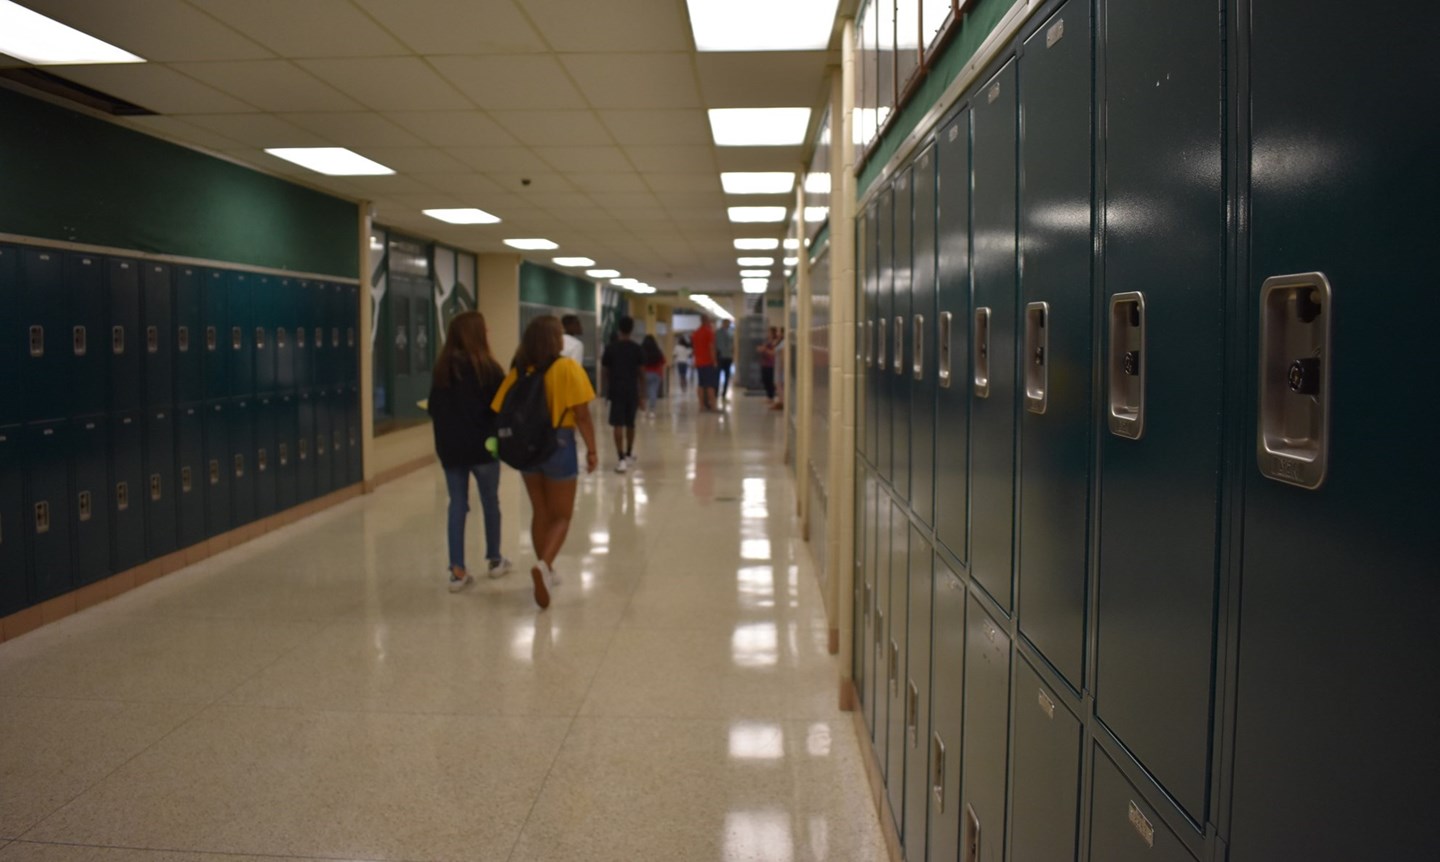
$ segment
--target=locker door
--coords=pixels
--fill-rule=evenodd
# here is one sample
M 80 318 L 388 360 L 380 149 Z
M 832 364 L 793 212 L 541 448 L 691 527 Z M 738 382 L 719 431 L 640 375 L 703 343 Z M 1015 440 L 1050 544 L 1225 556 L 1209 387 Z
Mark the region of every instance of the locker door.
M 333 284 L 329 292 L 329 300 L 326 306 L 326 330 L 328 334 L 328 348 L 330 352 L 330 384 L 333 390 L 348 383 L 348 352 L 346 348 L 346 331 L 348 319 L 347 308 L 348 286 Z
M 342 387 L 336 387 L 330 394 L 329 408 L 330 424 L 331 488 L 338 489 L 345 487 L 349 460 L 346 429 L 347 423 L 347 413 L 346 409 L 347 393 Z
M 1003 626 L 992 617 L 978 598 L 971 597 L 967 625 L 962 776 L 964 803 L 959 811 L 961 847 L 975 862 L 999 862 L 1005 858 L 1006 796 L 1010 642 Z M 970 853 L 970 846 L 978 846 L 978 852 Z
M 854 540 L 853 559 L 855 570 L 853 581 L 854 587 L 852 637 L 852 677 L 859 702 L 858 709 L 864 714 L 868 696 L 866 685 L 868 681 L 867 666 L 871 591 L 872 587 L 867 564 L 869 511 L 869 480 L 862 452 L 856 451 L 855 456 L 855 475 L 856 487 L 854 497 L 855 508 L 853 536 Z
M 878 520 L 878 479 L 873 469 L 867 465 L 863 472 L 865 514 L 862 528 L 864 536 L 864 554 L 862 564 L 864 615 L 862 643 L 856 654 L 862 677 L 861 698 L 865 720 L 872 740 L 875 736 L 875 703 L 879 670 L 876 661 L 876 646 L 880 640 L 876 633 L 880 604 L 877 577 L 877 550 L 881 540 L 877 532 Z
M 25 358 L 20 376 L 23 381 L 23 414 L 27 421 L 59 420 L 68 413 L 68 388 L 71 350 L 64 276 L 64 254 L 49 249 L 27 248 L 21 253 L 20 274 L 23 349 Z
M 207 533 L 206 510 L 206 490 L 208 482 L 206 467 L 204 436 L 205 412 L 202 406 L 188 405 L 176 409 L 177 470 L 174 484 L 177 514 L 177 547 L 186 548 L 205 540 Z
M 1014 526 L 1015 451 L 1016 288 L 1017 102 L 1014 60 L 979 90 L 973 110 L 974 136 L 973 150 L 974 312 L 972 319 L 972 439 L 973 460 L 972 493 L 973 576 L 1007 614 L 1011 608 Z
M 967 109 L 939 131 L 937 146 L 937 285 L 936 368 L 935 525 L 937 541 L 963 563 L 968 562 L 969 511 L 970 387 L 971 276 L 970 269 L 970 113 Z
M 910 356 L 913 334 L 911 327 L 911 292 L 913 209 L 912 170 L 908 166 L 896 179 L 894 187 L 894 228 L 892 305 L 890 318 L 891 366 L 887 371 L 892 391 L 890 418 L 892 447 L 891 479 L 899 499 L 908 501 L 910 497 L 911 393 L 912 370 Z
M 143 379 L 143 361 L 146 347 L 144 333 L 141 327 L 141 306 L 140 261 L 108 257 L 106 261 L 109 329 L 105 342 L 108 346 L 110 390 L 109 409 L 112 414 L 140 410 L 144 398 Z
M 229 286 L 226 272 L 219 270 L 204 270 L 203 275 L 203 287 L 201 296 L 203 331 L 202 341 L 204 385 L 203 394 L 206 400 L 225 398 L 228 394 L 230 355 L 232 351 L 229 318 Z
M 253 400 L 244 398 L 232 401 L 229 406 L 229 440 L 230 454 L 227 462 L 231 480 L 231 512 L 232 526 L 239 527 L 256 520 L 257 496 L 255 452 L 256 447 L 255 406 Z
M 910 527 L 908 568 L 909 594 L 907 661 L 903 701 L 905 799 L 902 830 L 905 858 L 911 862 L 924 862 L 926 858 L 928 800 L 931 783 L 929 765 L 931 678 L 933 559 L 931 547 L 922 531 Z
M 876 309 L 877 313 L 876 326 L 877 353 L 873 373 L 877 420 L 876 465 L 881 479 L 886 482 L 892 481 L 894 389 L 891 331 L 893 327 L 894 307 L 894 191 L 888 187 L 877 197 L 877 243 L 878 273 Z
M 206 347 L 202 311 L 203 272 L 193 267 L 181 267 L 175 268 L 175 300 L 174 304 L 175 324 L 175 396 L 177 403 L 185 404 L 199 402 L 205 397 L 204 356 Z
M 228 311 L 230 333 L 227 346 L 229 350 L 229 387 L 227 395 L 232 398 L 250 398 L 255 392 L 255 345 L 253 328 L 255 324 L 255 292 L 260 277 L 249 273 L 234 272 L 228 275 L 229 290 Z
M 892 505 L 883 485 L 877 480 L 874 541 L 874 563 L 875 579 L 872 633 L 874 637 L 871 682 L 872 689 L 871 706 L 873 713 L 871 728 L 877 758 L 883 772 L 888 773 L 888 722 L 888 689 L 890 681 L 888 637 L 890 607 L 891 519 Z
M 67 427 L 63 421 L 26 426 L 23 437 L 27 472 L 26 493 L 25 532 L 29 546 L 27 598 L 32 605 L 73 590 L 71 549 Z
M 901 504 L 892 503 L 889 575 L 888 628 L 885 635 L 888 663 L 887 671 L 886 736 L 886 786 L 892 813 L 899 828 L 904 826 L 904 811 L 906 736 L 906 697 L 910 577 L 909 552 L 910 525 Z
M 90 417 L 106 412 L 109 393 L 109 336 L 106 324 L 106 278 L 104 259 L 92 254 L 65 254 L 66 303 L 68 322 L 63 334 L 57 331 L 56 349 L 64 348 L 70 354 L 67 381 L 64 385 L 68 387 L 68 414 L 72 417 Z
M 114 417 L 111 424 L 111 466 L 109 503 L 111 507 L 112 553 L 111 562 L 114 572 L 122 572 L 146 561 L 146 531 L 145 500 L 148 486 L 145 470 L 144 423 L 142 413 L 126 413 Z
M 257 518 L 263 518 L 277 512 L 277 477 L 278 471 L 275 399 L 263 396 L 256 399 L 254 414 L 255 440 L 253 455 L 255 479 L 256 511 Z
M 297 500 L 302 503 L 314 498 L 317 493 L 317 476 L 316 457 L 314 451 L 316 422 L 314 396 L 310 391 L 299 393 L 297 411 Z
M 1434 391 L 1423 371 L 1434 348 L 1428 321 L 1404 319 L 1431 301 L 1437 176 L 1422 160 L 1437 138 L 1436 114 L 1411 107 L 1414 94 L 1435 91 L 1436 65 L 1413 63 L 1436 17 L 1432 6 L 1401 16 L 1328 15 L 1296 28 L 1307 8 L 1284 0 L 1254 6 L 1248 30 L 1252 53 L 1248 165 L 1250 174 L 1249 263 L 1240 315 L 1231 325 L 1252 351 L 1246 385 L 1266 369 L 1267 390 L 1283 397 L 1262 424 L 1255 414 L 1260 395 L 1250 388 L 1244 401 L 1243 526 L 1239 655 L 1230 859 L 1239 862 L 1275 859 L 1436 859 L 1440 845 L 1434 825 L 1437 690 L 1429 674 L 1440 662 L 1440 581 L 1435 577 L 1440 550 L 1434 527 L 1437 462 L 1409 445 L 1429 438 L 1435 414 Z M 1305 356 L 1298 344 L 1323 344 L 1326 327 L 1331 344 L 1316 351 L 1330 386 L 1312 395 L 1274 378 Z M 1319 64 L 1304 76 L 1294 64 L 1336 39 L 1357 47 L 1354 62 Z M 1333 295 L 1328 305 L 1312 286 L 1309 296 L 1265 282 L 1277 275 L 1322 273 Z M 1283 458 L 1283 427 L 1309 428 L 1314 416 L 1305 405 L 1328 405 L 1328 433 L 1300 432 L 1301 450 Z M 1323 452 L 1326 472 L 1292 476 L 1285 468 Z M 1267 328 L 1291 351 L 1274 356 L 1258 347 Z M 1323 169 L 1298 171 L 1295 156 L 1323 160 Z M 1426 429 L 1416 438 L 1399 429 Z M 1347 213 L 1332 223 L 1325 212 Z
M 1107 862 L 1196 862 L 1157 812 L 1125 777 L 1106 753 L 1096 746 L 1090 821 L 1090 858 Z
M 1107 427 L 1101 429 L 1100 567 L 1098 572 L 1096 713 L 1196 822 L 1206 822 L 1208 810 L 1217 560 L 1217 490 L 1223 362 L 1221 356 L 1225 230 L 1220 111 L 1222 50 L 1218 9 L 1201 4 L 1163 3 L 1165 29 L 1155 29 L 1157 8 L 1111 3 L 1105 19 L 1105 160 L 1104 308 L 1109 397 Z M 1165 201 L 1165 218 L 1136 218 L 1155 201 Z M 1128 364 L 1120 358 L 1138 347 Z
M 298 283 L 295 279 L 280 279 L 272 292 L 271 309 L 273 317 L 276 362 L 275 387 L 276 392 L 289 392 L 295 387 L 295 306 Z
M 879 288 L 879 223 L 878 201 L 871 203 L 866 212 L 863 237 L 865 262 L 863 290 L 861 304 L 864 327 L 862 361 L 857 368 L 857 376 L 864 393 L 863 401 L 865 406 L 863 442 L 865 459 L 873 466 L 878 465 L 878 426 L 880 411 L 876 382 L 880 377 L 876 372 L 877 354 L 876 349 Z
M 346 373 L 344 382 L 358 388 L 360 380 L 360 359 L 361 355 L 360 332 L 360 291 L 358 285 L 351 285 L 346 288 L 346 298 L 344 317 L 346 327 L 345 340 Z
M 175 475 L 176 453 L 176 422 L 174 412 L 170 407 L 149 411 L 146 418 L 145 440 L 144 489 L 146 528 L 146 559 L 155 559 L 170 553 L 178 547 L 178 488 Z
M 914 219 L 910 341 L 912 350 L 905 369 L 912 379 L 911 420 L 911 506 L 924 525 L 934 525 L 935 494 L 936 392 L 935 388 L 936 348 L 936 184 L 935 151 L 932 145 L 924 150 L 916 160 L 913 179 L 914 195 Z
M 346 413 L 347 449 L 347 484 L 355 484 L 363 481 L 363 456 L 360 395 L 358 383 L 351 385 L 348 393 Z
M 73 545 L 73 579 L 75 587 L 91 583 L 111 574 L 110 532 L 110 506 L 106 504 L 111 492 L 109 476 L 110 446 L 108 420 L 103 416 L 70 421 L 67 431 L 71 437 L 68 446 L 72 461 L 73 481 L 71 496 L 71 512 Z
M 167 407 L 174 402 L 173 284 L 171 266 L 146 261 L 142 272 L 144 329 L 143 333 L 146 404 L 149 408 Z
M 231 485 L 233 470 L 229 439 L 229 413 L 226 402 L 208 402 L 204 408 L 204 473 L 202 477 L 205 489 L 207 536 L 215 536 L 232 528 Z
M 1028 40 L 1020 68 L 1023 188 L 1020 209 L 1024 310 L 1020 322 L 1022 370 L 1019 593 L 1020 630 L 1078 692 L 1083 686 L 1091 436 L 1092 296 L 1090 288 L 1091 236 L 1090 28 L 1086 4 L 1071 2 L 1066 4 Z M 1074 214 L 1067 219 L 1055 219 L 1056 211 Z
M 331 285 L 323 282 L 314 282 L 309 296 L 307 312 L 313 353 L 312 386 L 316 388 L 328 388 L 331 382 L 331 359 L 332 351 L 329 344 L 327 315 L 330 299 Z
M 21 450 L 23 430 L 20 426 L 0 426 L 0 618 L 19 610 L 26 604 L 26 550 L 24 520 L 26 515 L 24 473 L 25 463 Z M 15 253 L 12 248 L 0 248 L 0 255 Z
M 14 371 L 0 376 L 0 426 L 18 423 L 25 419 L 23 375 L 19 371 L 27 366 L 28 333 L 19 281 L 19 249 L 14 246 L 0 244 L 0 366 Z M 18 437 L 11 437 L 10 441 L 18 448 Z
M 277 363 L 276 330 L 274 324 L 276 280 L 268 276 L 252 276 L 253 301 L 252 334 L 255 360 L 255 390 L 257 395 L 271 394 L 276 387 Z
M 315 457 L 315 496 L 322 496 L 333 490 L 333 476 L 331 444 L 332 435 L 331 394 L 328 389 L 321 389 L 313 393 L 312 405 L 314 417 L 314 432 L 312 450 Z
M 295 290 L 287 306 L 288 315 L 294 326 L 293 338 L 294 350 L 294 388 L 299 389 L 307 389 L 313 386 L 313 367 L 314 363 L 311 334 L 309 326 L 310 317 L 309 310 L 313 284 L 307 281 L 301 281 L 296 284 Z
M 297 487 L 297 405 L 295 396 L 287 394 L 278 397 L 272 401 L 273 419 L 275 429 L 276 449 L 273 459 L 275 466 L 276 482 L 277 510 L 281 511 L 293 507 L 298 502 Z
M 932 682 L 931 729 L 928 740 L 930 781 L 928 831 L 928 854 L 930 860 L 956 860 L 959 856 L 959 834 L 961 805 L 960 778 L 965 675 L 966 613 L 967 598 L 964 583 L 942 558 L 937 556 L 933 597 Z
M 1082 726 L 1056 693 L 1024 660 L 1018 664 L 1014 708 L 1014 744 L 1012 834 L 1011 862 L 1060 862 L 1078 859 L 1079 793 L 1081 782 Z

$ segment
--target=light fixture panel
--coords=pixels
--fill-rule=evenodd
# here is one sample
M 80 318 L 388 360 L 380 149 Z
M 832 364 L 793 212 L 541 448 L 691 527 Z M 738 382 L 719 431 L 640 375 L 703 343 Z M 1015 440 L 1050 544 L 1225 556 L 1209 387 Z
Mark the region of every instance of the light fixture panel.
M 556 249 L 560 246 L 552 241 L 542 238 L 514 238 L 502 240 L 503 244 L 516 249 L 525 250 L 551 250 Z
M 37 66 L 94 64 L 145 63 L 145 59 L 9 0 L 0 0 L 0 52 Z
M 595 260 L 585 257 L 555 257 L 551 260 L 559 266 L 572 267 L 590 267 L 595 265 Z
M 761 251 L 774 250 L 780 247 L 780 240 L 775 238 L 739 238 L 734 240 L 734 247 L 738 250 L 750 250 Z
M 394 170 L 346 148 L 332 147 L 314 147 L 310 148 L 265 148 L 266 153 L 322 174 L 332 176 L 378 176 L 395 174 Z
M 778 4 L 772 0 L 686 0 L 697 51 L 703 52 L 806 51 L 824 50 L 829 47 L 837 10 L 837 0 L 786 0 Z M 755 26 L 757 21 L 765 21 L 765 26 Z
M 491 224 L 501 222 L 500 218 L 477 208 L 443 208 L 422 210 L 422 213 L 428 216 L 448 223 L 464 225 L 475 224 Z
M 778 108 L 746 108 L 710 109 L 708 113 L 714 140 L 717 146 L 798 146 L 805 142 L 811 110 L 803 107 L 782 107 Z
M 782 206 L 737 206 L 727 208 L 728 216 L 731 222 L 738 223 L 777 223 L 785 221 L 786 213 L 786 208 Z
M 721 172 L 722 187 L 725 193 L 732 194 L 784 194 L 792 192 L 796 176 L 794 172 Z

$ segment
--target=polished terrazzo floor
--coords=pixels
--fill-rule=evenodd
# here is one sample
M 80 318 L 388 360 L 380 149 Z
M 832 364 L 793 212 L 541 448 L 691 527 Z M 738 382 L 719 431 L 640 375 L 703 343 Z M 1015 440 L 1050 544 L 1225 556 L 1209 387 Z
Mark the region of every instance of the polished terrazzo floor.
M 454 595 L 445 591 L 444 482 L 436 467 L 0 646 L 0 861 L 309 859 L 570 862 L 886 860 L 850 717 L 837 710 L 838 661 L 827 653 L 823 607 L 794 516 L 794 488 L 782 463 L 781 419 L 756 399 L 737 399 L 726 416 L 698 415 L 689 401 L 641 423 L 637 471 L 617 476 L 607 432 L 597 473 L 581 480 L 574 525 L 558 568 L 565 578 L 547 612 L 536 611 L 529 584 L 528 509 L 516 474 L 502 480 L 505 546 L 517 572 Z M 472 570 L 482 557 L 477 504 L 472 505 L 469 553 Z

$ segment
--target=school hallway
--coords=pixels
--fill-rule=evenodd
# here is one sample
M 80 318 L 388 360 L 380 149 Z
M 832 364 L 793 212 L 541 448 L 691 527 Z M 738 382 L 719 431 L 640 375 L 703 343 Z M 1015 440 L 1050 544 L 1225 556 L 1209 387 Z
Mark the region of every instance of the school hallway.
M 445 485 L 434 466 L 0 646 L 0 860 L 197 860 L 249 858 L 519 862 L 675 860 L 884 860 L 887 856 L 851 716 L 837 707 L 843 667 L 828 652 L 825 610 L 795 513 L 794 483 L 784 461 L 783 419 L 757 398 L 736 398 L 725 416 L 697 415 L 693 400 L 665 404 L 657 420 L 640 419 L 636 471 L 617 476 L 602 401 L 596 401 L 601 467 L 580 482 L 575 518 L 557 569 L 565 579 L 545 613 L 531 599 L 528 505 L 517 474 L 506 469 L 501 488 L 505 553 L 516 562 L 513 573 L 452 595 L 446 591 Z M 473 490 L 466 561 L 477 571 L 485 549 Z

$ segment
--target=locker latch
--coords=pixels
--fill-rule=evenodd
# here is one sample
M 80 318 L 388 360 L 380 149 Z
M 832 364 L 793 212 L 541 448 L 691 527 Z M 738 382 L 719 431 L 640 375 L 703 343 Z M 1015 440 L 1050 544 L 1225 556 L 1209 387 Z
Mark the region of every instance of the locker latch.
M 36 358 L 44 357 L 44 330 L 43 326 L 31 326 L 29 329 L 29 353 L 31 357 Z
M 323 328 L 318 326 L 313 328 L 313 343 L 317 349 L 324 346 Z
M 1333 303 L 1332 288 L 1325 274 L 1314 272 L 1273 277 L 1262 284 L 1260 318 L 1260 380 L 1257 455 L 1259 469 L 1265 477 L 1307 489 L 1320 488 L 1327 475 L 1331 392 L 1331 322 Z
M 1109 405 L 1108 424 L 1113 435 L 1139 440 L 1144 434 L 1146 377 L 1146 308 L 1144 295 L 1139 292 L 1118 293 L 1111 299 L 1109 327 L 1108 395 Z
M 72 331 L 72 349 L 75 356 L 86 356 L 88 347 L 87 340 L 87 330 L 85 326 L 75 326 Z
M 128 510 L 130 500 L 128 492 L 128 482 L 123 481 L 116 484 L 116 504 L 117 510 L 122 512 Z
M 353 348 L 355 345 L 355 329 L 352 327 L 347 329 L 347 347 Z
M 262 327 L 256 327 L 254 334 L 256 349 L 265 349 L 266 345 L 266 330 Z
M 340 344 L 340 331 L 339 327 L 332 327 L 331 342 L 332 347 L 338 348 Z
M 220 484 L 221 474 L 218 458 L 209 460 L 209 484 L 213 486 Z
M 234 454 L 233 459 L 234 476 L 238 478 L 243 477 L 245 473 L 245 460 L 243 454 Z
M 36 535 L 48 533 L 50 528 L 50 509 L 48 501 L 39 501 L 34 504 L 35 522 Z
M 336 452 L 340 452 L 344 449 L 342 433 L 337 430 L 332 433 L 332 451 Z
M 323 457 L 327 451 L 327 435 L 322 433 L 317 435 L 316 440 L 315 450 L 317 457 Z
M 892 638 L 889 644 L 888 667 L 888 678 L 892 693 L 895 693 L 900 681 L 899 666 L 899 652 L 898 643 Z
M 964 842 L 962 850 L 962 861 L 967 862 L 979 862 L 980 858 L 981 837 L 980 826 L 980 821 L 972 805 L 967 805 L 964 820 Z
M 77 504 L 79 522 L 89 522 L 93 515 L 93 500 L 91 491 L 81 491 L 78 495 Z
M 952 318 L 951 312 L 940 312 L 939 321 L 939 348 L 938 379 L 940 387 L 944 389 L 950 388 L 952 379 L 951 370 L 951 352 Z
M 904 329 L 904 318 L 898 315 L 893 321 L 894 331 L 893 355 L 892 364 L 893 372 L 897 375 L 903 375 L 904 371 L 903 341 Z
M 945 774 L 946 746 L 938 731 L 932 735 L 931 769 L 931 787 L 938 813 L 945 813 Z
M 238 351 L 242 349 L 243 345 L 243 336 L 242 329 L 237 326 L 232 328 L 231 335 L 231 340 L 232 350 Z
M 148 326 L 146 330 L 146 335 L 147 353 L 154 354 L 159 352 L 159 338 L 158 327 L 154 326 Z
M 181 489 L 183 493 L 190 493 L 192 489 L 192 471 L 190 467 L 182 467 L 180 475 L 181 481 Z
M 924 336 L 925 318 L 923 314 L 916 314 L 913 319 L 912 354 L 912 361 L 913 377 L 915 381 L 924 381 Z
M 218 339 L 216 327 L 212 326 L 206 326 L 206 347 L 207 351 L 213 352 L 218 349 Z
M 302 461 L 308 460 L 309 450 L 309 440 L 302 438 L 299 442 L 298 451 L 299 459 Z
M 886 333 L 887 327 L 884 321 L 875 321 L 876 341 L 876 352 L 874 358 L 874 363 L 877 370 L 883 370 L 886 362 Z
M 984 399 L 990 396 L 990 352 L 989 348 L 991 313 L 990 307 L 980 307 L 975 310 L 973 341 L 973 359 L 974 369 L 972 386 L 975 397 Z
M 348 430 L 348 443 L 351 448 L 355 447 L 357 443 L 355 432 L 353 428 Z
M 177 330 L 177 345 L 179 352 L 185 353 L 189 351 L 189 346 L 190 342 L 189 335 L 189 330 L 187 326 L 180 326 Z
M 268 467 L 268 454 L 266 448 L 260 448 L 257 452 L 257 471 L 263 473 L 267 471 Z
M 117 325 L 112 327 L 112 353 L 115 355 L 123 355 L 125 352 L 125 327 Z
M 289 461 L 288 456 L 288 444 L 283 442 L 278 445 L 278 453 L 280 466 L 284 467 L 288 465 Z
M 297 348 L 307 348 L 306 330 L 302 327 L 297 327 L 296 334 L 296 340 Z
M 918 747 L 918 728 L 919 696 L 918 687 L 912 679 L 908 684 L 907 713 L 907 727 L 912 748 Z
M 150 476 L 150 500 L 153 502 L 160 501 L 163 495 L 162 488 L 162 480 L 160 474 L 157 473 Z
M 1047 302 L 1033 302 L 1026 305 L 1025 338 L 1025 405 L 1028 412 L 1044 415 L 1048 407 L 1048 349 L 1049 311 Z
M 276 341 L 278 349 L 285 349 L 288 345 L 288 329 L 281 327 L 277 329 L 277 336 Z

